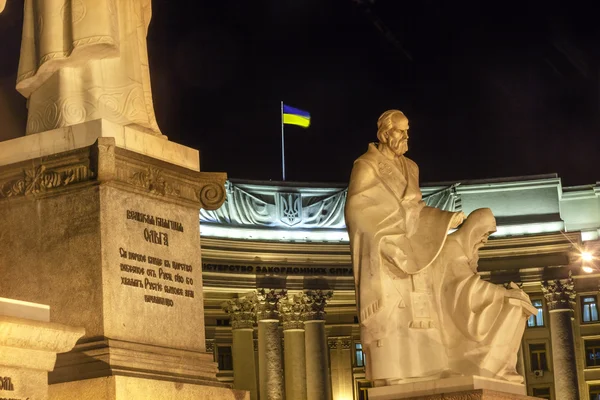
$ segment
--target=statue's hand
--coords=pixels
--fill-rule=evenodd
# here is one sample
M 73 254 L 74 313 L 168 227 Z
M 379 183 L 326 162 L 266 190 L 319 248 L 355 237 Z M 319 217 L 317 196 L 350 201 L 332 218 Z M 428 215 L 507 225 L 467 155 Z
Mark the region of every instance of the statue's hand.
M 450 222 L 450 227 L 452 228 L 456 228 L 463 223 L 463 222 L 466 218 L 466 215 L 463 213 L 465 212 L 459 211 L 461 212 L 454 213 L 454 214 Z

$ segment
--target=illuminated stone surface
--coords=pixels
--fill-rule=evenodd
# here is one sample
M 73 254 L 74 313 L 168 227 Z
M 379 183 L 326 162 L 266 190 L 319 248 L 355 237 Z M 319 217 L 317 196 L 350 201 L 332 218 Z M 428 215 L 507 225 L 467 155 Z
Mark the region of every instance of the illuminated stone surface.
M 48 379 L 51 384 L 123 374 L 190 384 L 226 387 L 216 379 L 217 367 L 210 354 L 205 353 L 203 301 L 198 214 L 199 209 L 218 207 L 224 200 L 225 175 L 198 172 L 118 147 L 114 137 L 99 137 L 93 145 L 12 164 L 0 166 L 0 216 L 5 226 L 0 252 L 4 278 L 0 283 L 0 291 L 7 296 L 49 304 L 53 309 L 52 321 L 86 328 L 85 339 L 69 353 L 60 356 Z
M 198 385 L 186 383 L 147 379 L 128 376 L 110 376 L 105 377 L 52 385 L 49 388 L 50 400 L 57 400 L 171 400 L 175 399 L 180 400 L 215 399 L 224 400 L 250 400 L 249 392 L 218 387 Z
M 517 353 L 527 317 L 536 312 L 526 294 L 518 288 L 510 290 L 482 281 L 477 274 L 478 251 L 496 229 L 495 218 L 489 209 L 475 210 L 456 232 L 447 235 L 448 230 L 459 227 L 466 216 L 461 212 L 449 212 L 426 206 L 419 188 L 417 165 L 403 155 L 408 149 L 408 119 L 399 111 L 393 110 L 382 114 L 378 122 L 378 145 L 370 144 L 367 152 L 354 163 L 345 210 L 350 239 L 361 333 L 361 340 L 366 357 L 366 377 L 376 386 L 394 385 L 417 380 L 436 380 L 453 375 L 478 376 L 502 379 L 520 384 L 524 379 L 516 373 Z
M 72 349 L 76 342 L 84 333 L 83 328 L 76 328 L 60 324 L 48 322 L 47 307 L 37 304 L 22 302 L 15 302 L 8 299 L 0 299 L 0 398 L 46 400 L 48 396 L 48 372 L 54 369 L 57 353 L 63 353 Z
M 537 398 L 526 396 L 523 385 L 517 384 L 474 376 L 467 377 L 457 377 L 432 381 L 428 381 L 409 383 L 368 389 L 369 399 L 374 400 L 395 400 L 399 399 L 414 400 L 518 400 L 537 399 Z
M 26 134 L 32 134 L 103 118 L 124 126 L 133 125 L 153 135 L 162 136 L 155 119 L 152 97 L 146 39 L 151 16 L 151 0 L 79 0 L 66 2 L 46 0 L 25 0 L 24 20 L 19 67 L 17 77 L 17 90 L 28 99 L 28 116 Z

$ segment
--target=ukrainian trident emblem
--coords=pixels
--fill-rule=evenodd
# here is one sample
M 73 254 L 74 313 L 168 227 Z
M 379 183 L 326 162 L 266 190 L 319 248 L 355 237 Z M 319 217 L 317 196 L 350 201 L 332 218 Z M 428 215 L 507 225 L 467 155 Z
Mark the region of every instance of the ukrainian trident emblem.
M 293 226 L 301 222 L 302 218 L 302 199 L 300 193 L 278 193 L 276 199 L 278 216 L 280 221 L 289 226 Z

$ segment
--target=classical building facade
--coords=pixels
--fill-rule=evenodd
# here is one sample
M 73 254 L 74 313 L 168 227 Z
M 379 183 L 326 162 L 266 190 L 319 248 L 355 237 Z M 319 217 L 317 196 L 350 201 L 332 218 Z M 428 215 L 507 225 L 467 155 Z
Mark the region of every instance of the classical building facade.
M 233 181 L 227 182 L 227 201 L 218 211 L 201 212 L 201 229 L 207 348 L 219 363 L 219 379 L 251 391 L 253 399 L 296 398 L 346 400 L 367 398 L 369 383 L 364 377 L 364 359 L 360 339 L 355 300 L 353 272 L 343 214 L 346 186 L 293 183 Z M 498 284 L 516 283 L 528 293 L 539 314 L 529 318 L 519 357 L 519 370 L 524 373 L 528 394 L 543 398 L 561 400 L 561 394 L 569 392 L 582 399 L 600 400 L 600 320 L 598 310 L 600 263 L 595 265 L 594 253 L 600 255 L 600 184 L 564 188 L 556 174 L 422 186 L 423 197 L 429 205 L 448 210 L 469 212 L 482 207 L 490 207 L 497 218 L 498 229 L 482 252 L 478 270 L 482 278 Z

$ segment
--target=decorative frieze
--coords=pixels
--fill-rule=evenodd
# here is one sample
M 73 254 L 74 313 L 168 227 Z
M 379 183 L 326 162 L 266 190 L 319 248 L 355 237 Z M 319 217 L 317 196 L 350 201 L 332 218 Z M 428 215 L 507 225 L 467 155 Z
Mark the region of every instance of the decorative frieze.
M 244 297 L 231 299 L 222 304 L 222 309 L 230 315 L 232 329 L 252 328 L 255 322 L 257 305 L 257 295 L 254 293 Z
M 4 198 L 25 195 L 35 195 L 46 192 L 52 189 L 91 179 L 94 175 L 87 166 L 82 164 L 76 165 L 70 165 L 66 167 L 49 169 L 44 164 L 23 170 L 21 178 L 0 183 L 0 198 Z
M 114 185 L 126 190 L 158 196 L 163 200 L 206 210 L 214 210 L 220 207 L 226 199 L 225 183 L 227 177 L 225 173 L 216 173 L 198 172 L 115 146 L 115 139 L 111 137 L 100 137 L 96 143 L 90 146 L 28 161 L 29 162 L 2 166 L 0 170 L 0 200 L 9 197 L 32 195 L 36 196 L 78 183 L 92 180 L 96 183 Z
M 576 294 L 573 280 L 570 275 L 568 279 L 560 279 L 544 282 L 542 285 L 542 291 L 547 302 L 548 308 L 550 311 L 557 310 L 570 310 L 572 311 L 575 304 Z
M 339 349 L 346 350 L 350 350 L 352 347 L 352 339 L 349 337 L 336 337 L 332 338 L 329 338 L 327 342 L 328 346 L 330 350 L 335 350 Z
M 325 320 L 325 314 L 326 316 L 325 307 L 328 300 L 332 297 L 333 293 L 332 291 L 325 292 L 321 290 L 309 290 L 304 293 L 303 297 L 303 301 L 306 307 L 306 320 Z
M 280 290 L 272 289 L 257 289 L 257 320 L 274 319 L 279 319 L 279 315 L 278 304 L 280 300 L 287 297 L 287 290 L 285 289 Z
M 129 181 L 132 185 L 147 189 L 151 193 L 164 196 L 167 195 L 180 196 L 180 190 L 174 188 L 172 183 L 167 181 L 164 177 L 162 170 L 158 168 L 148 167 L 145 170 L 134 172 L 131 176 Z

